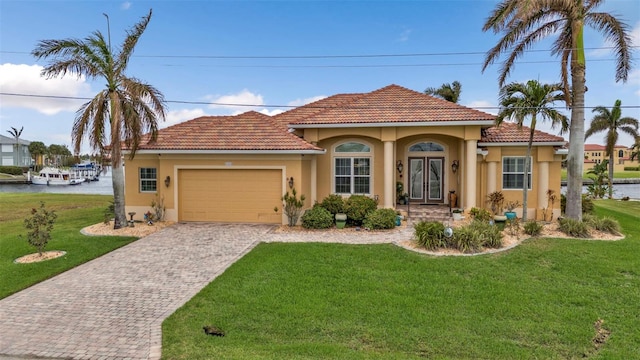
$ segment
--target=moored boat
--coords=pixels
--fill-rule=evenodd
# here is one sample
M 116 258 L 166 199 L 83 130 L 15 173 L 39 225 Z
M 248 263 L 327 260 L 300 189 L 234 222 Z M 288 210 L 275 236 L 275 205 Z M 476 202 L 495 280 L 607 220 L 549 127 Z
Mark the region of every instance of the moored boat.
M 38 175 L 34 175 L 31 179 L 31 183 L 37 185 L 70 185 L 71 183 L 72 177 L 69 171 L 51 167 L 45 167 L 40 171 Z
M 85 162 L 73 165 L 70 170 L 73 175 L 77 178 L 81 178 L 87 181 L 98 181 L 100 174 L 101 170 L 101 166 L 93 162 Z

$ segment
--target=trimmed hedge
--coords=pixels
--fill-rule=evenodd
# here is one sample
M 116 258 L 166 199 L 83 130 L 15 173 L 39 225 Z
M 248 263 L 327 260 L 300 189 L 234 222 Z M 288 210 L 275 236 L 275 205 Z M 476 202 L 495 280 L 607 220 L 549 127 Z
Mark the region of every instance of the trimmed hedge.
M 624 171 L 640 171 L 640 166 L 636 167 L 624 167 Z
M 319 206 L 320 206 L 330 212 L 334 216 L 338 213 L 345 213 L 345 202 L 341 195 L 331 194 L 323 199 Z
M 385 209 L 377 209 L 367 214 L 363 223 L 364 227 L 372 230 L 381 229 L 391 229 L 395 227 L 395 223 L 397 214 L 394 209 L 383 208 Z
M 19 166 L 0 166 L 0 173 L 3 173 L 13 175 L 23 175 L 24 173 L 23 168 Z
M 333 219 L 334 219 L 333 215 L 329 211 L 324 208 L 317 205 L 310 209 L 305 212 L 301 219 L 303 227 L 309 229 L 326 229 L 332 227 L 334 223 Z
M 360 226 L 363 222 L 368 214 L 376 210 L 377 208 L 377 202 L 373 199 L 363 195 L 351 195 L 345 203 L 345 212 L 347 216 L 347 221 L 351 224 L 356 226 Z

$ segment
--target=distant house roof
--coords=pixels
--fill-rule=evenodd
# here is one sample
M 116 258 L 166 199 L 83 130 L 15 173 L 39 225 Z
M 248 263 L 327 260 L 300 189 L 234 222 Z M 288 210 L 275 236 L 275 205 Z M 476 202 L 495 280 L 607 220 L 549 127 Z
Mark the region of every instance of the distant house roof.
M 278 125 L 271 117 L 254 111 L 232 116 L 207 116 L 198 118 L 159 130 L 156 141 L 149 141 L 150 137 L 146 135 L 138 149 L 141 153 L 147 150 L 163 150 L 164 152 L 188 150 L 192 152 L 204 151 L 239 152 L 307 152 L 316 153 L 324 150 L 307 142 Z
M 15 145 L 16 143 L 16 141 L 14 137 L 10 137 L 2 135 L 0 135 L 0 144 L 10 144 Z M 28 145 L 32 142 L 21 138 L 19 140 L 19 144 L 24 145 Z
M 499 127 L 495 126 L 481 130 L 481 139 L 478 144 L 481 146 L 509 144 L 518 145 L 528 143 L 530 134 L 530 128 L 525 126 L 519 127 L 516 123 L 508 122 L 503 122 Z M 566 142 L 565 142 L 564 138 L 537 130 L 535 130 L 534 135 L 533 142 L 537 144 L 543 143 L 558 146 L 564 146 Z
M 330 97 L 315 103 L 308 104 L 290 112 L 310 111 L 303 118 L 287 112 L 275 116 L 275 118 L 288 117 L 288 125 L 293 128 L 318 127 L 388 126 L 448 125 L 476 123 L 480 125 L 491 125 L 495 119 L 493 115 L 469 108 L 396 85 L 391 85 L 368 93 L 356 94 L 341 94 Z M 319 109 L 315 111 L 310 109 Z

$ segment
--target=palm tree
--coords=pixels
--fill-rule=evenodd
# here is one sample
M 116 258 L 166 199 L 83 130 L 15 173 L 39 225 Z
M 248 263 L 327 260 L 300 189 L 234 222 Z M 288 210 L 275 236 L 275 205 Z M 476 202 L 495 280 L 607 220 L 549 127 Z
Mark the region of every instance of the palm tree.
M 17 166 L 21 166 L 20 159 L 20 147 L 19 140 L 24 128 L 25 127 L 21 127 L 19 131 L 17 128 L 11 127 L 11 130 L 7 130 L 7 132 L 11 134 L 14 138 L 16 142 L 16 146 L 15 144 L 17 159 L 16 158 L 17 163 Z
M 522 127 L 525 119 L 530 118 L 530 130 L 527 149 L 524 166 L 523 191 L 523 221 L 527 221 L 528 180 L 531 157 L 533 139 L 538 116 L 543 120 L 551 120 L 553 127 L 561 125 L 561 133 L 567 130 L 568 126 L 568 121 L 567 117 L 553 108 L 553 104 L 557 101 L 564 101 L 563 89 L 561 83 L 553 84 L 541 84 L 536 80 L 529 80 L 526 84 L 520 83 L 511 83 L 501 88 L 499 96 L 500 100 L 501 108 L 496 120 L 496 125 L 499 126 L 505 120 L 512 119 L 516 121 L 519 127 Z
M 616 100 L 612 110 L 602 106 L 595 107 L 591 112 L 596 113 L 590 125 L 585 134 L 585 140 L 592 135 L 600 132 L 607 131 L 606 138 L 606 153 L 609 157 L 608 182 L 609 180 L 609 198 L 613 198 L 613 190 L 614 156 L 615 146 L 618 140 L 618 136 L 620 131 L 630 135 L 635 139 L 638 135 L 639 121 L 631 117 L 621 117 L 621 100 Z
M 630 158 L 632 162 L 636 157 L 640 160 L 640 136 L 639 136 L 635 138 L 635 142 L 634 144 L 631 148 L 631 154 Z
M 152 86 L 125 74 L 129 60 L 140 37 L 146 29 L 152 15 L 151 11 L 129 30 L 120 50 L 114 51 L 99 30 L 84 39 L 44 40 L 39 42 L 32 53 L 37 59 L 53 57 L 53 61 L 42 70 L 42 75 L 49 78 L 72 73 L 79 77 L 84 75 L 89 79 L 103 79 L 106 83 L 106 88 L 98 93 L 93 99 L 82 105 L 76 114 L 72 132 L 72 139 L 75 153 L 79 153 L 83 138 L 87 136 L 92 148 L 101 152 L 109 145 L 111 156 L 115 213 L 114 230 L 127 224 L 124 203 L 124 178 L 123 163 L 121 157 L 123 144 L 130 149 L 130 158 L 134 157 L 143 133 L 149 132 L 153 141 L 157 136 L 158 118 L 165 120 L 165 104 L 163 95 Z
M 29 151 L 29 152 L 35 161 L 36 165 L 42 165 L 43 162 L 41 157 L 47 153 L 47 148 L 44 144 L 44 143 L 39 141 L 35 141 L 30 143 L 28 147 Z
M 451 84 L 447 83 L 443 84 L 440 88 L 436 88 L 430 87 L 425 90 L 424 93 L 429 95 L 433 95 L 454 103 L 458 103 L 460 97 L 461 91 L 461 85 L 459 81 L 455 81 Z
M 626 81 L 631 67 L 631 39 L 629 33 L 629 26 L 609 13 L 595 11 L 605 0 L 502 0 L 488 17 L 483 27 L 483 31 L 492 30 L 496 33 L 504 33 L 503 37 L 487 53 L 482 71 L 492 64 L 504 53 L 510 53 L 502 65 L 499 77 L 499 85 L 503 86 L 516 60 L 537 42 L 549 36 L 558 36 L 552 45 L 551 54 L 561 58 L 561 80 L 564 90 L 566 103 L 571 109 L 571 117 L 568 162 L 568 179 L 566 216 L 578 220 L 582 218 L 582 205 L 581 201 L 584 141 L 585 128 L 584 123 L 584 104 L 586 63 L 584 49 L 584 25 L 589 26 L 604 34 L 606 39 L 611 42 L 616 58 L 616 81 Z M 569 71 L 571 75 L 571 89 L 569 89 Z

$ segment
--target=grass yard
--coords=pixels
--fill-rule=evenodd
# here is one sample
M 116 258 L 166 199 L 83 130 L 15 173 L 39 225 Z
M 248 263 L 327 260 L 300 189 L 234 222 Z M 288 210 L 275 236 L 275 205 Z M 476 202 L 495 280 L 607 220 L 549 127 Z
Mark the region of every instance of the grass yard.
M 97 195 L 12 193 L 0 193 L 0 299 L 111 251 L 136 240 L 132 237 L 113 237 L 101 236 L 91 237 L 80 234 L 81 228 L 101 222 L 104 218 L 104 211 L 110 203 L 113 196 Z M 32 208 L 39 208 L 41 200 L 47 209 L 55 210 L 58 216 L 52 234 L 52 239 L 44 250 L 64 250 L 68 254 L 59 258 L 31 264 L 15 264 L 14 259 L 38 251 L 28 244 L 23 221 L 29 215 Z
M 560 239 L 534 239 L 505 253 L 468 257 L 436 257 L 413 253 L 392 245 L 348 245 L 311 243 L 261 244 L 227 270 L 163 323 L 163 359 L 374 359 L 636 359 L 640 358 L 640 229 L 640 202 L 618 202 L 596 201 L 598 214 L 616 217 L 626 232 L 626 239 L 616 242 Z M 596 333 L 594 322 L 604 319 L 604 328 L 612 333 L 597 352 L 593 342 Z M 226 337 L 206 336 L 201 328 L 212 324 L 226 331 Z
M 614 172 L 614 179 L 623 179 L 636 178 L 640 178 L 640 171 L 620 171 L 618 172 Z M 567 181 L 567 170 L 562 168 L 561 173 L 561 180 Z M 590 169 L 585 169 L 584 173 L 583 174 L 583 179 L 590 179 L 593 175 L 586 173 Z

